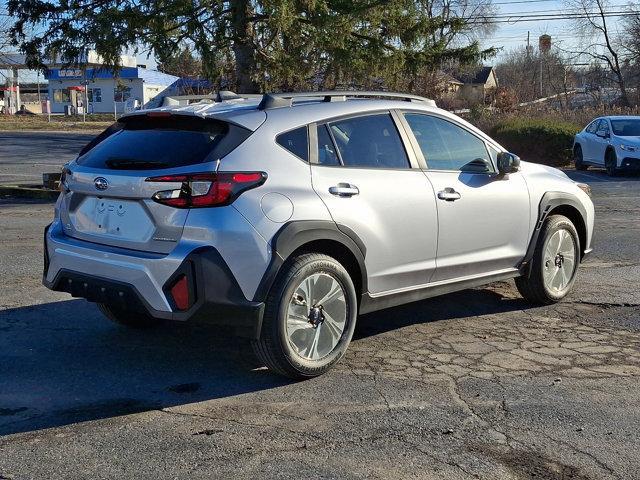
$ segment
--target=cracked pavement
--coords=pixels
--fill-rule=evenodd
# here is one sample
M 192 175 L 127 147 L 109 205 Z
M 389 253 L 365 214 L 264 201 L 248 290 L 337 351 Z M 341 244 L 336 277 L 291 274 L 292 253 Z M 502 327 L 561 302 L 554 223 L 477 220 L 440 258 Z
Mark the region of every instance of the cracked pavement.
M 640 383 L 640 250 L 640 177 L 610 180 L 601 172 L 570 172 L 575 179 L 592 184 L 597 214 L 594 255 L 581 267 L 574 291 L 563 303 L 548 307 L 531 307 L 519 297 L 512 282 L 502 282 L 360 317 L 353 343 L 341 364 L 321 378 L 294 383 L 270 374 L 253 360 L 248 343 L 203 325 L 169 325 L 150 331 L 132 331 L 106 322 L 92 304 L 50 291 L 40 285 L 42 230 L 51 216 L 52 204 L 0 200 L 0 272 L 5 280 L 0 298 L 0 479 L 81 478 L 268 478 L 573 479 L 640 479 Z

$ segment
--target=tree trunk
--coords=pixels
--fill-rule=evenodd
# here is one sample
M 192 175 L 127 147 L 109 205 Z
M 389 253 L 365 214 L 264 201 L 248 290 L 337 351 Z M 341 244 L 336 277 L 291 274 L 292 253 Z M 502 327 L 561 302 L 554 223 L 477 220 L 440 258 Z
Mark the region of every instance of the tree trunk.
M 234 0 L 232 10 L 233 45 L 232 47 L 235 58 L 235 65 L 237 88 L 237 93 L 260 93 L 259 83 L 255 79 L 257 72 L 257 64 L 254 50 L 252 21 L 251 18 L 254 14 L 251 4 L 249 0 Z

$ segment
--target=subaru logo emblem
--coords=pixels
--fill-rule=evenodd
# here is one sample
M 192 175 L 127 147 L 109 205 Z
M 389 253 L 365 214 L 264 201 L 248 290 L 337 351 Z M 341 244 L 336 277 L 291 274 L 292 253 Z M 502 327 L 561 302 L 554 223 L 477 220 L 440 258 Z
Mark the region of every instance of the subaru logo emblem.
M 94 184 L 96 189 L 99 190 L 105 190 L 107 189 L 109 185 L 107 180 L 103 177 L 98 177 L 94 179 Z

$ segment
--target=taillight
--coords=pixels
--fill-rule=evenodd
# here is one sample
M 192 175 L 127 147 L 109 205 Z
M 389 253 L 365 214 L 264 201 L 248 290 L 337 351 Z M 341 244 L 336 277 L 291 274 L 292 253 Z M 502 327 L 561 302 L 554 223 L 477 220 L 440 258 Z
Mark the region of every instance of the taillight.
M 202 173 L 178 175 L 169 175 L 146 178 L 147 182 L 162 182 L 181 183 L 181 187 L 178 189 L 157 191 L 151 198 L 156 202 L 178 208 L 192 208 L 226 206 L 232 203 L 239 195 L 245 191 L 262 185 L 267 180 L 267 174 L 263 172 L 220 172 L 218 173 Z

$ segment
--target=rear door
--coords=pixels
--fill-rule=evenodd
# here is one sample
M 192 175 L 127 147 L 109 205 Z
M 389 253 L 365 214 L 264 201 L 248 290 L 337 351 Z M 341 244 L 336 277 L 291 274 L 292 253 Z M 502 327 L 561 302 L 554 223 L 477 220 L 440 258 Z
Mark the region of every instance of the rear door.
M 163 175 L 214 171 L 215 164 L 212 160 L 222 157 L 247 137 L 251 131 L 224 122 L 183 115 L 171 115 L 162 113 L 159 117 L 143 115 L 128 118 L 111 129 L 82 151 L 77 160 L 71 164 L 64 180 L 65 191 L 60 214 L 66 234 L 79 239 L 101 244 L 158 253 L 169 253 L 180 239 L 189 210 L 159 204 L 152 200 L 153 193 L 163 190 L 181 189 L 181 183 L 149 182 L 148 178 Z
M 484 140 L 463 126 L 441 117 L 427 114 L 406 112 L 404 116 L 428 167 L 424 172 L 433 186 L 437 205 L 438 229 L 437 268 L 431 281 L 436 282 L 484 275 L 514 268 L 524 258 L 529 238 L 530 209 L 527 185 L 521 173 L 515 173 L 504 176 L 497 175 L 495 161 L 497 150 L 486 144 Z
M 369 292 L 376 293 L 413 287 L 426 284 L 434 272 L 437 235 L 437 217 L 433 189 L 413 158 L 408 155 L 391 112 L 380 112 L 335 120 L 311 126 L 312 149 L 311 168 L 313 188 L 325 203 L 338 227 L 356 234 L 366 246 L 365 262 L 369 279 Z

